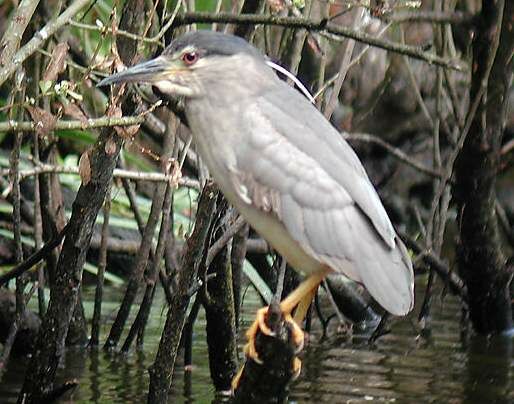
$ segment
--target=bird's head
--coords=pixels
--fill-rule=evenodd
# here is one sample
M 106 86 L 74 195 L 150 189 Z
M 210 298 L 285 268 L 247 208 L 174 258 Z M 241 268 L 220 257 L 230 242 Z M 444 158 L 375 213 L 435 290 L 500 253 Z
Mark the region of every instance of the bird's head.
M 148 83 L 156 87 L 164 94 L 190 97 L 200 96 L 206 80 L 219 80 L 221 74 L 229 73 L 231 64 L 240 56 L 250 56 L 254 59 L 264 61 L 264 57 L 257 49 L 241 38 L 234 36 L 211 31 L 197 31 L 186 34 L 175 40 L 164 50 L 162 54 L 154 59 L 132 66 L 121 72 L 112 75 L 99 82 L 98 87 L 117 83 L 128 82 Z

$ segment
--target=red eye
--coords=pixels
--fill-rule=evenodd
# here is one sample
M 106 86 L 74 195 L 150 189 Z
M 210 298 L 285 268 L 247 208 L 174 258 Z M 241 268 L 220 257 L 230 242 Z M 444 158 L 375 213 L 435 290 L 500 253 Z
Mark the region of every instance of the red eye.
M 195 64 L 199 57 L 197 53 L 195 52 L 187 52 L 183 54 L 182 57 L 183 62 L 187 65 L 190 65 Z

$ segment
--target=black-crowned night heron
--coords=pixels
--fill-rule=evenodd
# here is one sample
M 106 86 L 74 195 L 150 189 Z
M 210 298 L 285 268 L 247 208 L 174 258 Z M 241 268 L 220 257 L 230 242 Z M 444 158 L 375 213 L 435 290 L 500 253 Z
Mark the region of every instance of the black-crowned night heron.
M 287 318 L 300 301 L 309 301 L 318 285 L 329 272 L 340 273 L 364 285 L 375 299 L 388 311 L 396 315 L 406 315 L 413 306 L 413 274 L 411 261 L 359 159 L 341 135 L 303 95 L 278 78 L 261 52 L 241 38 L 209 31 L 200 31 L 187 34 L 173 41 L 159 57 L 129 68 L 102 81 L 100 85 L 124 82 L 149 82 L 166 95 L 183 97 L 186 117 L 199 153 L 225 196 L 257 232 L 271 244 L 295 268 L 309 277 L 279 305 Z M 258 318 L 251 329 L 254 334 L 259 326 L 264 333 L 269 332 L 263 320 L 266 308 L 259 310 Z M 250 355 L 255 353 L 250 343 Z

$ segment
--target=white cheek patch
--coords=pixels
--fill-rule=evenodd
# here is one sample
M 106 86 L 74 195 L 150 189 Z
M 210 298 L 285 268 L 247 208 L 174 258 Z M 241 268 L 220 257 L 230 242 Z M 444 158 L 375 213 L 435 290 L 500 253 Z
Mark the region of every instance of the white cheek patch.
M 161 80 L 153 83 L 153 85 L 157 87 L 162 93 L 168 95 L 191 96 L 193 93 L 191 89 L 187 88 L 171 82 L 167 80 Z

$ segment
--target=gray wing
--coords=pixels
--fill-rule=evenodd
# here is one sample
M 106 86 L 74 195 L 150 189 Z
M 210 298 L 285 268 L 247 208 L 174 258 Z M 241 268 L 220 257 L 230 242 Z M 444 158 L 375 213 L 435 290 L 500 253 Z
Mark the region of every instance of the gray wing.
M 260 98 L 246 110 L 243 119 L 250 135 L 248 142 L 238 144 L 238 159 L 235 167 L 231 168 L 240 197 L 248 203 L 275 214 L 293 237 L 307 253 L 334 269 L 365 285 L 373 297 L 386 309 L 394 314 L 406 314 L 413 306 L 413 278 L 411 262 L 402 243 L 397 236 L 375 190 L 353 150 L 317 110 L 295 91 L 284 85 Z

